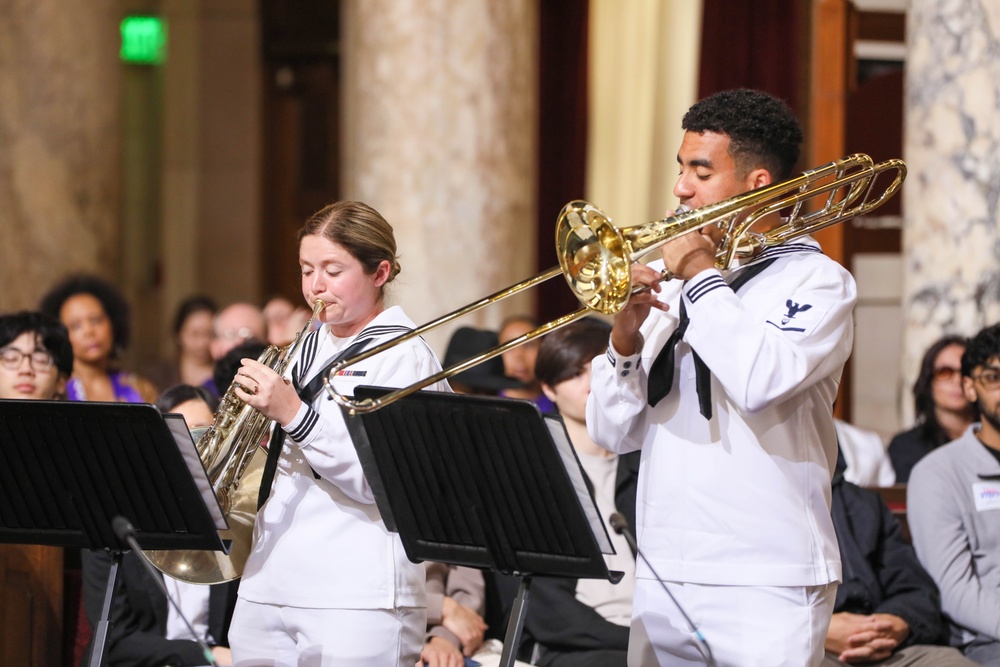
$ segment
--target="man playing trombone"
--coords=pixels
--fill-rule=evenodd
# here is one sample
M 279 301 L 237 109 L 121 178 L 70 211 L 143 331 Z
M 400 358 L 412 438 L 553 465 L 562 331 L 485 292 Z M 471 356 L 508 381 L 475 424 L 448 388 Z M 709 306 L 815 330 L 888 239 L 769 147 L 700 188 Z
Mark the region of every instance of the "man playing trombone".
M 642 450 L 635 530 L 642 555 L 638 564 L 629 655 L 629 665 L 820 665 L 841 568 L 837 541 L 830 515 L 830 482 L 837 450 L 832 411 L 843 367 L 852 349 L 856 286 L 848 271 L 824 255 L 811 237 L 772 247 L 721 272 L 715 258 L 725 233 L 713 224 L 665 243 L 659 261 L 633 267 L 633 283 L 651 290 L 634 294 L 626 308 L 615 316 L 609 352 L 594 360 L 587 421 L 593 440 L 616 453 Z M 683 119 L 684 137 L 678 153 L 679 175 L 673 191 L 682 205 L 694 210 L 788 178 L 797 160 L 803 132 L 785 103 L 761 92 L 733 89 L 695 103 Z M 678 278 L 660 285 L 662 268 Z M 774 214 L 761 223 L 778 224 Z

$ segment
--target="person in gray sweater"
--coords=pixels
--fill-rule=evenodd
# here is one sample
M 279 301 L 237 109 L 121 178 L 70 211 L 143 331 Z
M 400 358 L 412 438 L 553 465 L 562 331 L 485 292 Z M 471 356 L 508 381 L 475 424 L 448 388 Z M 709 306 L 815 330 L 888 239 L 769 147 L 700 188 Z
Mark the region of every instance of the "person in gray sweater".
M 972 424 L 961 437 L 935 450 L 919 461 L 912 471 L 907 492 L 908 520 L 917 556 L 941 590 L 943 611 L 950 623 L 950 642 L 971 659 L 985 666 L 1000 666 L 1000 323 L 984 329 L 971 339 L 962 357 L 961 368 L 963 389 L 969 401 L 976 402 L 982 422 Z

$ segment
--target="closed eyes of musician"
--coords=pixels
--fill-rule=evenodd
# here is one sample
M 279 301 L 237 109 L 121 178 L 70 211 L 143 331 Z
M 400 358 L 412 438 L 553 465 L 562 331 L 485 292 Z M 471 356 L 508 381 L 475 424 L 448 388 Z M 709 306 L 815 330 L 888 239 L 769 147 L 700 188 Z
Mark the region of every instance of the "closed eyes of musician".
M 240 597 L 230 635 L 235 665 L 407 665 L 416 664 L 423 642 L 425 622 L 424 566 L 408 561 L 397 534 L 388 531 L 383 523 L 337 404 L 328 398 L 321 384 L 330 364 L 341 355 L 348 357 L 415 328 L 399 306 L 386 306 L 385 288 L 400 271 L 392 228 L 377 211 L 362 203 L 342 201 L 327 206 L 308 220 L 298 236 L 303 298 L 309 306 L 322 299 L 319 330 L 305 333 L 287 378 L 253 359 L 245 359 L 235 379 L 237 396 L 276 422 L 260 497 L 264 502 L 258 514 L 253 544 L 240 587 Z M 441 370 L 433 351 L 420 339 L 414 339 L 355 365 L 332 379 L 338 390 L 349 395 L 357 385 L 404 386 Z M 446 392 L 446 382 L 430 387 Z
M 851 352 L 856 291 L 853 279 L 808 236 L 767 249 L 727 270 L 716 269 L 716 253 L 723 233 L 714 225 L 666 241 L 656 262 L 633 267 L 633 284 L 651 286 L 615 316 L 609 352 L 594 359 L 586 422 L 594 442 L 619 453 L 641 450 L 636 522 L 639 546 L 711 647 L 718 665 L 819 665 L 840 569 L 836 537 L 830 516 L 829 487 L 837 451 L 832 409 L 843 365 Z M 785 103 L 758 91 L 734 90 L 715 94 L 695 104 L 684 117 L 674 195 L 693 210 L 788 178 L 798 158 L 802 131 Z M 707 664 L 707 651 L 645 563 L 638 563 L 629 648 L 629 665 Z M 660 269 L 666 269 L 678 278 L 660 285 Z M 757 231 L 780 222 L 773 215 Z

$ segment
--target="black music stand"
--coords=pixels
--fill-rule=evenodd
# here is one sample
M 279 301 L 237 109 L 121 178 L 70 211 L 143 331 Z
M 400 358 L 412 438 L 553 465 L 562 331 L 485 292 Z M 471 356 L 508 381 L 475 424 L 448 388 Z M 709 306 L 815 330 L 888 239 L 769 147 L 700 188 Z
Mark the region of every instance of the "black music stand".
M 161 415 L 152 405 L 142 404 L 17 400 L 0 400 L 0 542 L 111 550 L 113 557 L 100 621 L 95 629 L 90 665 L 97 667 L 103 662 L 110 626 L 110 615 L 123 552 L 129 546 L 115 535 L 111 521 L 120 516 L 132 523 L 143 549 L 226 549 L 217 531 L 227 526 L 183 419 L 178 415 Z
M 543 417 L 532 402 L 420 391 L 368 414 L 351 416 L 345 409 L 344 416 L 385 525 L 399 534 L 408 557 L 415 562 L 427 560 L 491 570 L 520 578 L 520 585 L 509 619 L 500 666 L 513 666 L 520 638 L 533 575 L 607 579 L 616 583 L 623 575 L 608 570 L 602 554 L 615 552 L 589 492 L 561 418 Z M 355 398 L 378 397 L 391 390 L 383 388 L 357 387 Z

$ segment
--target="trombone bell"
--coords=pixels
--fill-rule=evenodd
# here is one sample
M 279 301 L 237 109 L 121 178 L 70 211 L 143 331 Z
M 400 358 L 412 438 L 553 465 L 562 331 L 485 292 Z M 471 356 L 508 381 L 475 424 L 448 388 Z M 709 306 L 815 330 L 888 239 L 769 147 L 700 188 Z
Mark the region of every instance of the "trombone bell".
M 619 312 L 627 304 L 632 292 L 629 245 L 621 233 L 601 210 L 586 201 L 576 200 L 568 203 L 563 209 L 557 222 L 556 243 L 561 270 L 569 286 L 582 304 L 588 309 L 608 315 Z

